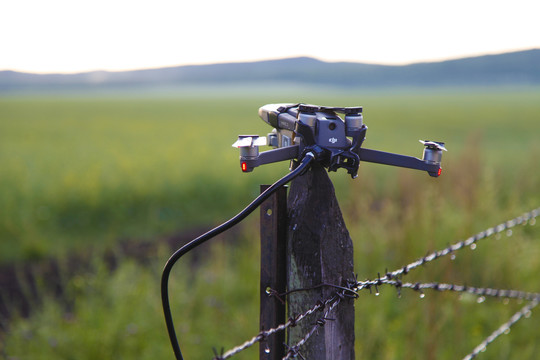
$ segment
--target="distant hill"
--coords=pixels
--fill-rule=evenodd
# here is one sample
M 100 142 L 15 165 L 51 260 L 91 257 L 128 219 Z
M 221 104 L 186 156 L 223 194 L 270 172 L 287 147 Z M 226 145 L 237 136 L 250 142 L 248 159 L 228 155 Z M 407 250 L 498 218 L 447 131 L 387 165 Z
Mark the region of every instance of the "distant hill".
M 324 62 L 312 58 L 304 57 L 252 62 L 183 66 L 120 72 L 97 71 L 74 74 L 47 74 L 43 75 L 10 71 L 0 71 L 0 91 L 32 89 L 45 89 L 142 87 L 165 85 L 180 86 L 201 85 L 256 84 L 288 82 L 311 85 L 330 85 L 359 88 L 373 87 L 414 86 L 477 86 L 512 85 L 540 85 L 540 48 L 524 51 L 459 59 L 446 61 L 398 66 L 392 66 L 346 62 Z

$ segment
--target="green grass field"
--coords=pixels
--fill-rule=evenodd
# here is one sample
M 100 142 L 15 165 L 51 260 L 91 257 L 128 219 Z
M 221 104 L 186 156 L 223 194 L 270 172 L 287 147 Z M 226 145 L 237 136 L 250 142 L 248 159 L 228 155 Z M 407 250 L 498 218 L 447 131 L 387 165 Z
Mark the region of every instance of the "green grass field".
M 354 181 L 343 171 L 330 174 L 355 246 L 355 268 L 361 279 L 398 268 L 422 256 L 540 205 L 540 89 L 532 89 L 403 91 L 349 94 L 341 91 L 326 94 L 309 91 L 297 97 L 272 94 L 146 97 L 7 97 L 0 100 L 0 263 L 17 264 L 76 253 L 111 249 L 121 240 L 158 242 L 166 236 L 199 226 L 210 226 L 230 218 L 257 195 L 259 183 L 272 183 L 287 172 L 287 163 L 265 166 L 248 175 L 240 172 L 237 151 L 230 146 L 239 134 L 264 134 L 272 130 L 257 117 L 257 108 L 271 102 L 305 102 L 341 106 L 364 105 L 364 120 L 369 128 L 365 147 L 421 157 L 422 148 L 417 139 L 445 140 L 448 150 L 443 159 L 443 176 L 434 180 L 424 173 L 365 163 Z M 65 302 L 44 291 L 40 303 L 29 318 L 14 317 L 7 323 L 8 331 L 0 337 L 0 354 L 16 359 L 172 358 L 159 301 L 159 275 L 169 251 L 163 248 L 148 267 L 127 259 L 111 274 L 97 258 L 92 272 L 66 277 Z M 356 303 L 357 358 L 390 359 L 451 359 L 462 357 L 520 308 L 520 304 L 489 299 L 478 305 L 475 298 L 455 294 L 427 293 L 423 300 L 414 292 L 404 290 L 399 300 L 394 289 L 383 289 L 378 297 L 364 293 Z M 229 348 L 256 334 L 258 325 L 258 255 L 257 215 L 250 216 L 236 241 L 219 240 L 198 254 L 204 258 L 195 269 L 181 262 L 171 278 L 173 308 L 183 349 L 188 359 L 212 358 L 212 346 Z M 511 237 L 481 243 L 475 251 L 463 250 L 454 261 L 442 258 L 403 280 L 447 282 L 539 292 L 535 275 L 540 269 L 539 225 L 516 228 Z M 535 325 L 536 309 L 532 319 L 521 320 L 512 331 L 489 347 L 481 358 L 536 358 L 540 334 Z M 257 357 L 255 349 L 237 357 L 244 359 Z

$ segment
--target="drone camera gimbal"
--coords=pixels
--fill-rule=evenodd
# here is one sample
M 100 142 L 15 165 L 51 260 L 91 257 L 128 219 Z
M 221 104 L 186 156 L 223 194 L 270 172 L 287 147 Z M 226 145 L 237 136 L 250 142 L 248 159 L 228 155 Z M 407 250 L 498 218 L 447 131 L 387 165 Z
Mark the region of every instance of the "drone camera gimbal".
M 259 117 L 275 129 L 265 137 L 260 137 L 256 135 L 240 135 L 232 147 L 240 148 L 240 164 L 243 172 L 251 172 L 255 167 L 265 164 L 287 160 L 291 160 L 291 169 L 295 168 L 300 160 L 306 153 L 311 152 L 321 164 L 331 172 L 343 167 L 355 179 L 361 161 L 372 162 L 421 170 L 426 172 L 433 177 L 438 177 L 441 173 L 441 166 L 442 152 L 446 150 L 443 142 L 427 141 L 419 141 L 425 146 L 422 159 L 403 155 L 362 148 L 363 143 L 366 135 L 367 127 L 363 122 L 362 107 L 330 107 L 302 104 L 270 104 L 259 108 Z M 259 153 L 259 147 L 264 145 L 271 145 L 274 149 Z M 344 114 L 343 119 L 337 114 Z

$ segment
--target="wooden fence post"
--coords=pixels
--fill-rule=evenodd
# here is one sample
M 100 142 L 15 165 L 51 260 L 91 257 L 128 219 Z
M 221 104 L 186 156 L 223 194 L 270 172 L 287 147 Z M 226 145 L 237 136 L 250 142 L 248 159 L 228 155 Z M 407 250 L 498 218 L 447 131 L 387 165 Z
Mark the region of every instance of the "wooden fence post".
M 336 198 L 333 186 L 325 169 L 315 162 L 309 171 L 292 181 L 288 199 L 289 224 L 287 242 L 287 282 L 288 290 L 310 288 L 324 283 L 344 286 L 347 280 L 353 277 L 353 246 Z M 333 320 L 327 320 L 324 326 L 319 328 L 303 347 L 299 349 L 304 358 L 312 360 L 333 359 L 350 360 L 354 359 L 354 299 L 344 299 L 329 316 Z M 312 290 L 295 292 L 288 296 L 288 317 L 304 312 L 320 300 L 325 300 L 335 292 L 335 288 L 324 286 Z M 289 328 L 288 337 L 288 347 L 294 346 L 312 329 L 317 320 L 323 316 L 324 312 L 317 312 L 310 317 L 300 322 L 294 327 Z

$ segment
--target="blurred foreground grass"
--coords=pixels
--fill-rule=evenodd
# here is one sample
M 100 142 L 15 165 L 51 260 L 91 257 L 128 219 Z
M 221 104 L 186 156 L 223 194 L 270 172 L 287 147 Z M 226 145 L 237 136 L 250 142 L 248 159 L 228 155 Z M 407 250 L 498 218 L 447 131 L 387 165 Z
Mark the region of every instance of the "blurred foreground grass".
M 396 269 L 422 256 L 540 205 L 540 108 L 538 88 L 512 91 L 454 92 L 333 95 L 311 95 L 301 98 L 266 97 L 191 99 L 36 99 L 20 98 L 0 99 L 0 261 L 18 262 L 114 246 L 119 239 L 155 239 L 195 225 L 216 223 L 231 217 L 258 193 L 258 183 L 271 183 L 286 172 L 286 164 L 263 167 L 248 175 L 239 172 L 236 151 L 229 146 L 240 132 L 264 134 L 270 130 L 256 115 L 258 107 L 266 103 L 298 101 L 332 105 L 364 105 L 365 121 L 369 128 L 365 147 L 421 156 L 419 138 L 446 141 L 449 152 L 443 158 L 443 176 L 436 180 L 420 172 L 362 163 L 358 179 L 352 180 L 343 172 L 331 174 L 355 248 L 355 267 L 360 279 L 376 277 L 376 273 Z M 112 274 L 97 258 L 92 272 L 66 277 L 66 293 L 63 301 L 44 291 L 31 318 L 13 317 L 7 325 L 0 354 L 16 359 L 172 358 L 162 316 L 159 294 L 159 272 L 169 252 L 164 248 L 148 267 L 126 259 Z M 415 292 L 404 290 L 400 299 L 393 289 L 381 289 L 381 296 L 362 294 L 356 303 L 357 358 L 396 359 L 452 359 L 465 355 L 521 307 L 516 300 L 506 304 L 489 298 L 479 305 L 476 298 L 454 294 L 427 293 L 421 300 Z M 187 358 L 212 358 L 211 347 L 233 347 L 255 334 L 258 326 L 258 241 L 256 216 L 251 216 L 235 242 L 223 238 L 198 251 L 203 260 L 195 267 L 182 260 L 171 276 L 171 298 L 182 347 Z M 480 242 L 476 250 L 463 249 L 454 261 L 443 258 L 403 278 L 409 281 L 435 281 L 539 292 L 536 275 L 540 269 L 539 227 L 530 225 L 514 229 L 512 236 Z M 532 319 L 521 320 L 509 334 L 488 347 L 482 358 L 536 358 L 540 334 L 535 325 L 536 309 Z M 250 350 L 237 358 L 257 358 L 257 350 Z

